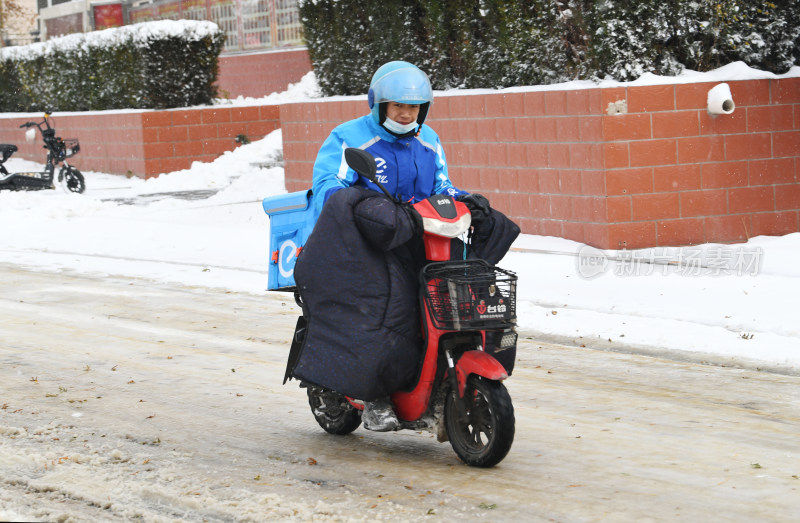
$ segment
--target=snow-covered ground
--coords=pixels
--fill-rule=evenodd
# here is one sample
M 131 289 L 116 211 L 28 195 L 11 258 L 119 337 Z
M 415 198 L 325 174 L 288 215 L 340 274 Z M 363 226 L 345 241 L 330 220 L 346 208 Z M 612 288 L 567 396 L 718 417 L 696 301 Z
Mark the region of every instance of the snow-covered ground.
M 522 334 L 571 341 L 581 345 L 659 353 L 724 364 L 740 364 L 800 373 L 800 328 L 793 305 L 800 294 L 800 232 L 780 237 L 756 237 L 744 244 L 693 246 L 632 251 L 601 251 L 561 238 L 522 235 L 500 265 L 519 274 L 518 317 Z M 189 169 L 146 180 L 85 171 L 87 190 L 82 196 L 59 191 L 21 193 L 0 192 L 0 221 L 3 225 L 0 261 L 54 272 L 65 269 L 133 276 L 254 293 L 266 293 L 268 260 L 268 220 L 259 203 L 264 197 L 285 192 L 282 167 L 266 167 L 282 154 L 280 130 L 257 142 L 242 146 L 209 164 L 196 163 Z M 678 81 L 709 81 L 775 77 L 738 63 L 705 74 L 686 72 Z M 241 99 L 219 103 L 282 103 L 320 95 L 312 73 L 286 91 L 260 100 Z M 41 168 L 32 162 L 13 158 L 6 163 L 12 172 Z M 647 75 L 629 86 L 661 82 L 661 78 Z M 797 66 L 785 76 L 800 76 Z

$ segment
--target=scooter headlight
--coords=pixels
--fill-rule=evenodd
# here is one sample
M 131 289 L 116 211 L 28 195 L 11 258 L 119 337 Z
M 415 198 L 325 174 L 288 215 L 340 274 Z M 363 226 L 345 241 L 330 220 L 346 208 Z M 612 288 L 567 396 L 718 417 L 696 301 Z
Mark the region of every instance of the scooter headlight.
M 453 222 L 447 222 L 439 219 L 423 217 L 423 227 L 425 232 L 439 236 L 450 238 L 455 238 L 460 236 L 471 226 L 471 214 L 465 214 Z

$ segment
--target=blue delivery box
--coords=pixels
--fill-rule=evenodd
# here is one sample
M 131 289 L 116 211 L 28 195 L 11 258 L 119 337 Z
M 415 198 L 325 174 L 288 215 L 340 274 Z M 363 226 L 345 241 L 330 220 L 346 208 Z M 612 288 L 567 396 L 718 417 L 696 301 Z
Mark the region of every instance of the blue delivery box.
M 311 200 L 312 194 L 311 190 L 301 191 L 264 198 L 262 204 L 264 211 L 270 216 L 270 238 L 269 257 L 268 290 L 281 290 L 290 291 L 295 289 L 294 270 L 297 257 L 311 232 L 316 221 L 314 209 Z

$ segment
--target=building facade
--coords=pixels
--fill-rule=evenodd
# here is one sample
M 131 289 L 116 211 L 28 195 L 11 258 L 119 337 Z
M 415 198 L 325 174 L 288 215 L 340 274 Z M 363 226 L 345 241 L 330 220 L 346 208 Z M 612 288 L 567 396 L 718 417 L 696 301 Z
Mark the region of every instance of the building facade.
M 128 23 L 135 23 L 166 19 L 176 20 L 181 19 L 206 20 L 214 21 L 226 35 L 224 52 L 258 51 L 304 45 L 302 27 L 296 0 L 158 0 L 158 1 L 127 7 Z
M 292 48 L 304 45 L 297 0 L 70 0 L 38 0 L 40 40 L 78 32 L 85 32 L 150 21 L 170 19 L 210 20 L 217 23 L 226 36 L 224 54 Z
M 8 0 L 0 0 L 0 47 L 16 45 L 25 45 L 33 42 L 38 41 L 37 10 L 37 0 L 14 0 L 14 4 L 19 9 L 12 11 L 8 5 Z

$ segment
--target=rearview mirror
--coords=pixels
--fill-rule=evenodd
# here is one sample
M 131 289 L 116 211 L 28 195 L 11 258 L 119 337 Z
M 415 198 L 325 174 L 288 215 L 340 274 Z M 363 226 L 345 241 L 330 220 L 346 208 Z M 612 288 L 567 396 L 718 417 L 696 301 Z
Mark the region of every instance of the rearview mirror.
M 345 160 L 349 167 L 372 182 L 376 182 L 376 175 L 377 167 L 374 157 L 366 151 L 356 148 L 347 148 L 344 153 L 345 155 Z

